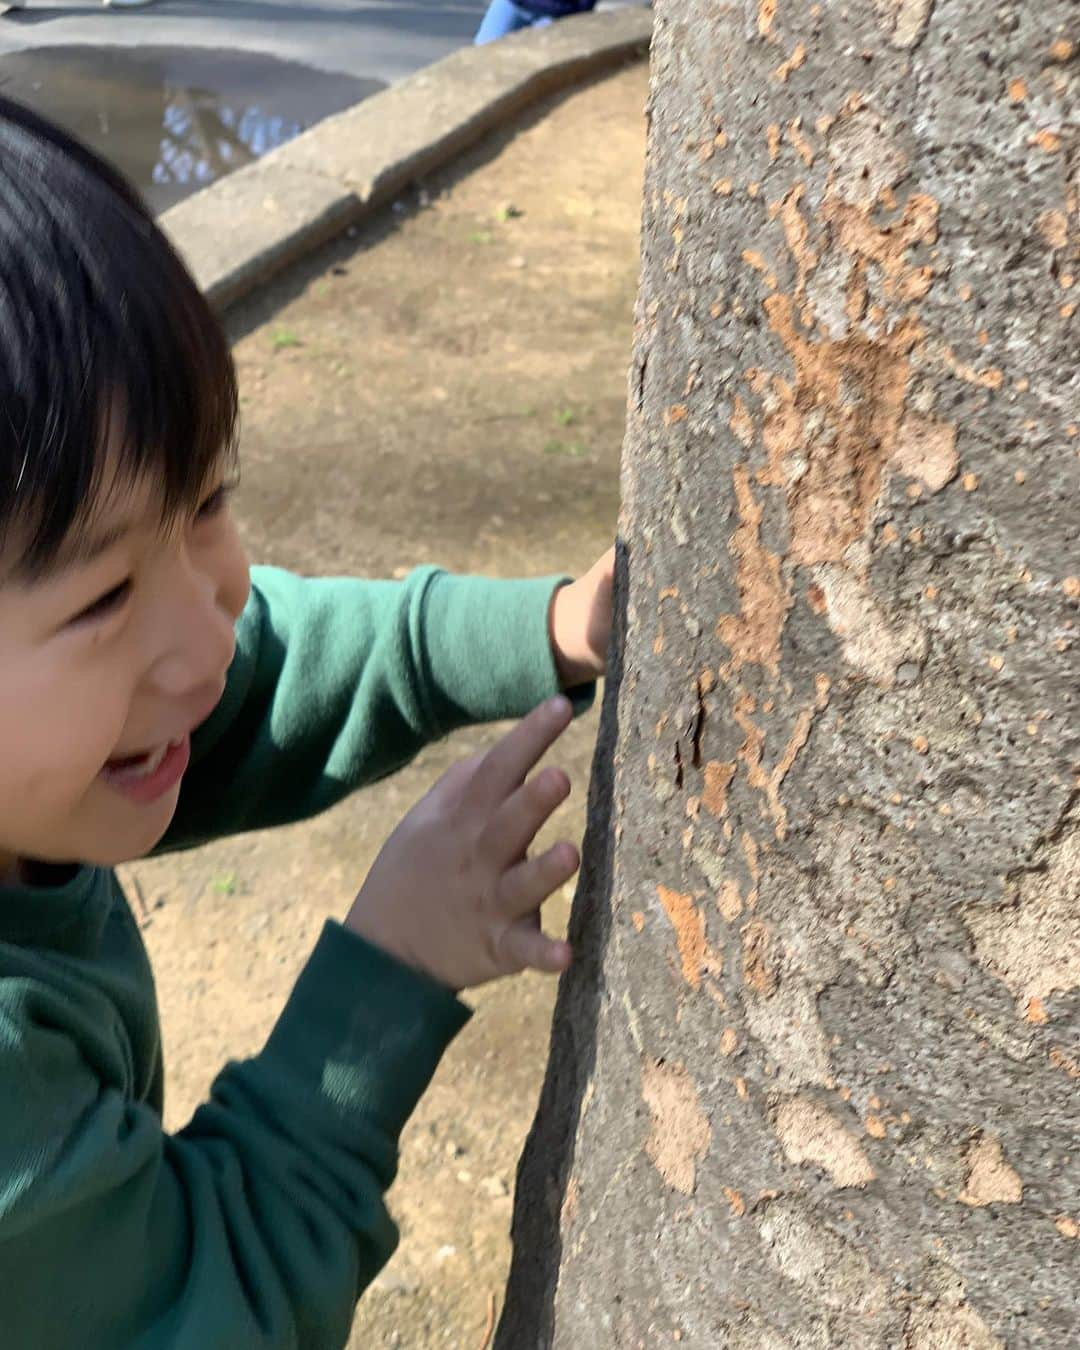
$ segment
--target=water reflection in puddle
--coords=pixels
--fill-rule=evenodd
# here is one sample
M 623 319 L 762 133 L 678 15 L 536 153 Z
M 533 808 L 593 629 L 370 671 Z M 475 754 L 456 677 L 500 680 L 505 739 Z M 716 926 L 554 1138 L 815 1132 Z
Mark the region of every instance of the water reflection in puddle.
M 184 197 L 289 140 L 319 120 L 385 87 L 385 82 L 317 71 L 301 64 L 247 52 L 220 52 L 171 47 L 97 48 L 71 46 L 8 54 L 0 58 L 0 89 L 62 124 L 120 167 L 134 181 L 157 213 Z

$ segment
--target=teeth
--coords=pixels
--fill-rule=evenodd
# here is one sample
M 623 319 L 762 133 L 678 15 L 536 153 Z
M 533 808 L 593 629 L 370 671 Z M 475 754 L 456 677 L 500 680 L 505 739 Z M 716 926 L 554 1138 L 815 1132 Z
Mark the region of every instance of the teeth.
M 150 754 L 142 764 L 129 770 L 130 776 L 139 778 L 150 776 L 159 768 L 172 744 L 167 742 L 164 746 Z

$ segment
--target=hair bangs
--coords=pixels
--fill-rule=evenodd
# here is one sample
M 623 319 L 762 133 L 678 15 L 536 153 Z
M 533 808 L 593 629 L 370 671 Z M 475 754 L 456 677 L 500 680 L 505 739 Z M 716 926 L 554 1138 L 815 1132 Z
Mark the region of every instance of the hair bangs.
M 0 547 L 18 547 L 17 570 L 33 576 L 47 571 L 71 530 L 93 511 L 107 474 L 133 481 L 150 477 L 159 493 L 165 519 L 196 505 L 218 463 L 234 455 L 238 403 L 234 367 L 223 329 L 174 250 L 125 179 L 85 148 L 21 107 L 0 99 L 0 440 Z

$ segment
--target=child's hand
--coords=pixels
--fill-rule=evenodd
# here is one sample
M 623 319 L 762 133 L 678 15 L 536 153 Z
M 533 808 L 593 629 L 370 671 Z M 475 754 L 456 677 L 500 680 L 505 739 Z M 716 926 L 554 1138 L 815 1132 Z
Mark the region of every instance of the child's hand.
M 541 902 L 577 872 L 579 851 L 571 843 L 558 843 L 536 858 L 527 860 L 527 851 L 539 829 L 570 792 L 570 781 L 561 769 L 547 768 L 526 783 L 526 775 L 571 722 L 571 707 L 565 698 L 556 698 L 538 707 L 488 752 L 457 763 L 407 815 L 383 847 L 346 920 L 346 926 L 375 945 L 456 991 L 529 968 L 555 973 L 566 969 L 572 955 L 568 944 L 545 937 L 538 923 Z
M 613 547 L 582 577 L 557 591 L 553 600 L 549 620 L 552 647 L 562 686 L 568 689 L 590 681 L 604 674 L 612 621 L 613 583 L 615 552 Z

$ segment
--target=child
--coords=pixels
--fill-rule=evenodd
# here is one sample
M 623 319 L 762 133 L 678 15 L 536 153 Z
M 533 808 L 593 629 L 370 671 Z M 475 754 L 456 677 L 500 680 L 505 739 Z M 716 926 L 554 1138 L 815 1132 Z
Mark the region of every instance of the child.
M 558 768 L 526 777 L 572 717 L 559 685 L 588 698 L 610 627 L 610 556 L 579 581 L 496 582 L 420 569 L 402 583 L 302 579 L 273 569 L 249 570 L 228 510 L 237 395 L 226 339 L 187 273 L 129 187 L 93 155 L 26 111 L 0 100 L 0 798 L 0 1342 L 5 1350 L 320 1350 L 345 1344 L 356 1300 L 395 1248 L 396 1232 L 382 1199 L 395 1174 L 398 1134 L 468 1012 L 454 992 L 526 968 L 560 972 L 571 954 L 539 930 L 539 904 L 577 870 L 577 850 L 563 842 L 528 860 L 534 835 L 570 789 Z M 160 1030 L 147 954 L 112 867 L 148 852 L 308 816 L 405 763 L 425 743 L 458 725 L 529 713 L 494 749 L 455 766 L 392 834 L 342 924 L 328 922 L 262 1053 L 224 1068 L 188 1126 L 172 1137 L 163 1132 Z
M 540 27 L 549 25 L 557 19 L 591 11 L 595 6 L 597 0 L 491 0 L 474 39 L 474 45 L 483 45 L 528 27 Z

